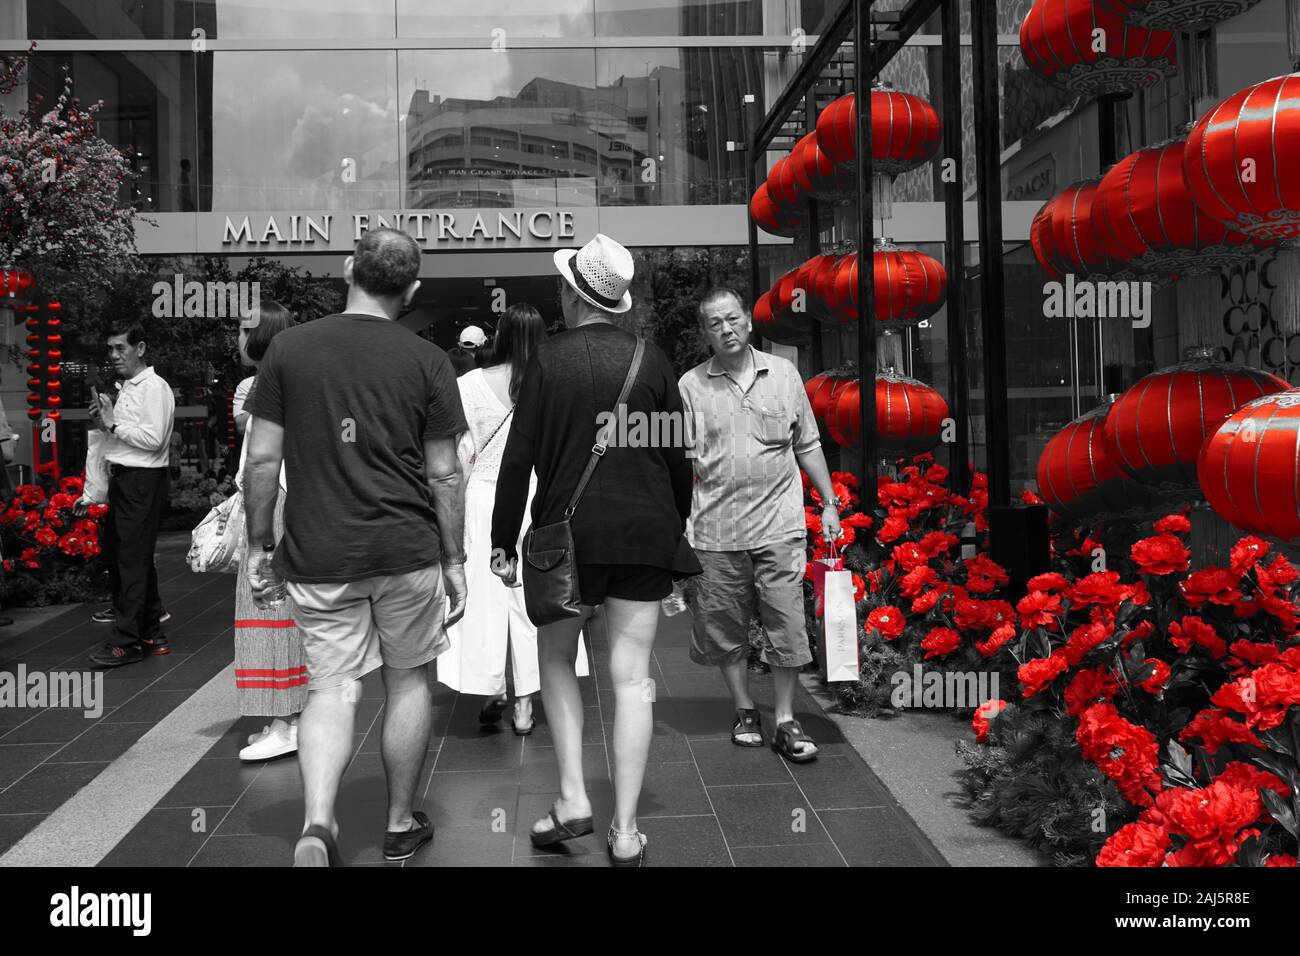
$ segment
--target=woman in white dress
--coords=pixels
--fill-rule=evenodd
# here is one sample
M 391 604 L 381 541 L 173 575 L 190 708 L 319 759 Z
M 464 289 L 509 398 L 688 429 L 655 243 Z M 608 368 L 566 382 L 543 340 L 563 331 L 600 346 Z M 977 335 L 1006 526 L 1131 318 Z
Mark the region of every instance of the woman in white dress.
M 522 589 L 507 587 L 491 570 L 491 527 L 497 478 L 524 369 L 544 336 L 546 327 L 540 314 L 530 304 L 511 305 L 499 321 L 491 353 L 484 367 L 471 370 L 457 380 L 469 429 L 460 439 L 461 462 L 466 476 L 465 536 L 468 597 L 464 618 L 447 629 L 451 648 L 437 658 L 437 679 L 457 692 L 488 697 L 478 716 L 483 724 L 498 723 L 507 705 L 506 661 L 508 653 L 512 666 L 515 698 L 512 721 L 515 734 L 526 737 L 536 724 L 532 712 L 533 697 L 541 689 L 537 653 L 537 630 L 527 617 Z M 585 649 L 580 647 L 576 663 L 579 677 L 589 674 Z

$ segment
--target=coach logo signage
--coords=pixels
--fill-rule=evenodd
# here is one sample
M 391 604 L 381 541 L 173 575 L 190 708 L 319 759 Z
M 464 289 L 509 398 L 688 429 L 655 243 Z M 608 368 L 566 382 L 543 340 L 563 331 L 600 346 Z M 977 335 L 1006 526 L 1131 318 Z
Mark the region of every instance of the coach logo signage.
M 1056 182 L 1056 166 L 1054 156 L 1049 153 L 1022 169 L 1011 174 L 1006 201 L 1026 201 L 1047 196 L 1055 190 Z
M 471 210 L 350 213 L 342 214 L 325 212 L 224 215 L 221 246 L 250 246 L 324 248 L 353 243 L 369 228 L 393 228 L 405 230 L 419 242 L 429 245 L 451 245 L 488 248 L 546 244 L 569 244 L 576 236 L 575 212 L 567 210 Z

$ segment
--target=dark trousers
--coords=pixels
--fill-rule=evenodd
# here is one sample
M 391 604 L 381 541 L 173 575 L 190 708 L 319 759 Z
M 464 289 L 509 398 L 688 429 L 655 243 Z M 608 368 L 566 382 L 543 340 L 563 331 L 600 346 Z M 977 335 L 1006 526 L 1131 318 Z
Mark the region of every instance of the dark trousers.
M 109 643 L 121 646 L 137 646 L 143 638 L 152 638 L 160 633 L 161 602 L 154 556 L 161 514 L 166 500 L 169 482 L 166 468 L 127 468 L 111 465 L 110 472 L 108 519 L 103 549 L 108 565 L 115 612 L 115 627 Z

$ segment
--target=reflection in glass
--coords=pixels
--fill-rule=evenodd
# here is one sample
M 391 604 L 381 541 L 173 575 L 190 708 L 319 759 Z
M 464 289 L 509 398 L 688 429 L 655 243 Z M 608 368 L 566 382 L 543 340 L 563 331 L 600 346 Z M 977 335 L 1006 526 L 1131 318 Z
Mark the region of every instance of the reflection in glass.
M 332 51 L 328 55 L 312 52 L 217 52 L 210 55 L 213 65 L 211 120 L 213 195 L 213 210 L 366 209 L 393 207 L 399 201 L 398 124 L 395 53 L 391 51 Z
M 398 36 L 406 38 L 451 37 L 463 38 L 476 37 L 491 38 L 500 48 L 509 49 L 510 37 L 589 37 L 593 35 L 592 0 L 473 0 L 469 2 L 442 0 L 396 0 Z
M 189 38 L 194 24 L 194 0 L 4 0 L 0 5 L 0 36 L 40 39 L 123 39 L 127 40 Z
M 138 176 L 137 182 L 123 186 L 123 198 L 142 211 L 157 212 L 193 211 L 197 206 L 199 176 L 195 119 L 195 81 L 191 55 L 180 53 L 65 53 L 36 55 L 30 62 L 28 96 L 42 96 L 48 109 L 63 89 L 63 67 L 68 65 L 73 82 L 73 95 L 85 103 L 104 100 L 97 117 L 99 135 L 123 151 Z
M 466 51 L 402 52 L 400 62 L 400 100 L 406 107 L 402 146 L 408 208 L 576 206 L 594 204 L 598 147 L 604 130 L 620 121 L 609 113 L 595 86 L 595 66 L 592 51 Z
M 208 37 L 229 39 L 244 38 L 391 38 L 395 36 L 394 0 L 194 0 L 196 26 L 205 30 Z

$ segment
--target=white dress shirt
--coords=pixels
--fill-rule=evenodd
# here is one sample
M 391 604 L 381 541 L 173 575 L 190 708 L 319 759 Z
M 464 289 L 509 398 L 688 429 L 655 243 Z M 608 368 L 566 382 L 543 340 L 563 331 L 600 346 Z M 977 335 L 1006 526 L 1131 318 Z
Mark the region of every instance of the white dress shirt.
M 174 422 L 175 402 L 171 387 L 149 366 L 123 384 L 114 411 L 115 430 L 108 436 L 104 459 L 111 464 L 147 468 L 165 468 L 169 465 L 170 442 Z

